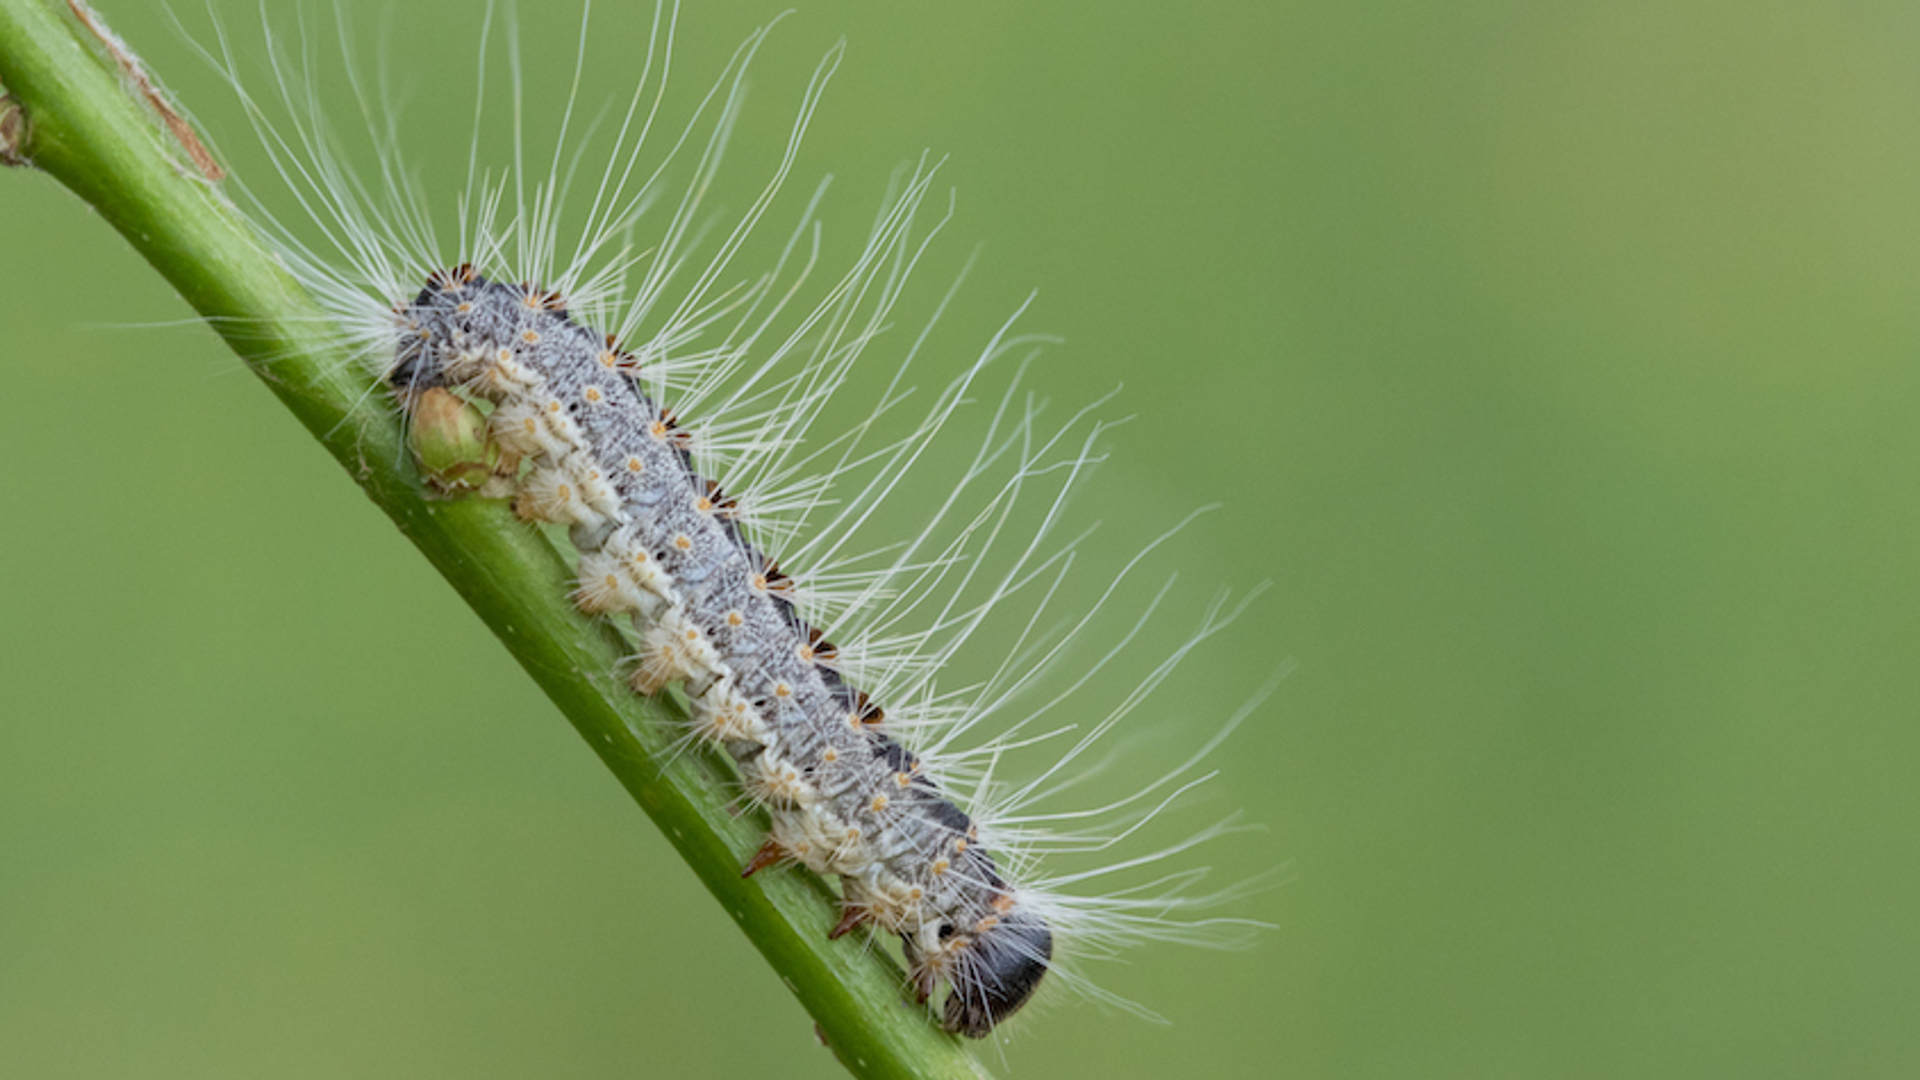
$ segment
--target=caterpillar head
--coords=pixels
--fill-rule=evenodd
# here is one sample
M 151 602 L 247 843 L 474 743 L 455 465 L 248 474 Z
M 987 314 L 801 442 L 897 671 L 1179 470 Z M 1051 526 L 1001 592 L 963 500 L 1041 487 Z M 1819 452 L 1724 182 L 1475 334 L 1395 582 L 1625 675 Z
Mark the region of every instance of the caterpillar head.
M 965 928 L 950 921 L 928 928 L 935 941 L 919 951 L 922 959 L 914 966 L 923 1001 L 937 977 L 944 977 L 952 988 L 942 1007 L 944 1030 L 980 1039 L 1029 1000 L 1050 968 L 1053 942 L 1051 930 L 1043 916 L 1011 894 L 1004 894 L 994 902 L 994 913 Z

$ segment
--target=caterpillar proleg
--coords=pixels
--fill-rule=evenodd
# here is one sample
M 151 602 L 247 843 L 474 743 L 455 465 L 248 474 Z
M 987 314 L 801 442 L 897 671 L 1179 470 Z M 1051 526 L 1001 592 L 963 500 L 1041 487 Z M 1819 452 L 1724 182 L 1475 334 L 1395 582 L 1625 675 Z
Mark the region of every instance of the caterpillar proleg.
M 1164 588 L 1144 584 L 1155 548 L 1116 568 L 1085 610 L 1067 616 L 1056 603 L 1077 560 L 1068 496 L 1101 454 L 1097 406 L 1064 415 L 1021 390 L 1037 341 L 1012 317 L 940 391 L 910 391 L 937 315 L 906 317 L 898 306 L 947 211 L 930 160 L 901 171 L 850 264 L 829 268 L 810 201 L 800 199 L 765 270 L 739 270 L 737 254 L 766 230 L 837 52 L 802 98 L 787 151 L 747 208 L 726 212 L 704 201 L 742 111 L 744 71 L 758 33 L 683 129 L 657 118 L 676 11 L 663 8 L 635 93 L 594 121 L 568 108 L 552 122 L 551 160 L 519 145 L 521 112 L 510 107 L 516 141 L 500 166 L 478 133 L 458 183 L 434 186 L 414 174 L 372 88 L 365 122 L 380 172 L 357 173 L 339 148 L 340 120 L 312 113 L 311 73 L 290 58 L 312 48 L 267 31 L 275 82 L 260 84 L 230 39 L 218 51 L 289 191 L 323 236 L 292 224 L 273 236 L 274 253 L 333 315 L 321 331 L 377 381 L 430 438 L 425 404 L 484 422 L 490 479 L 503 482 L 523 518 L 565 526 L 579 565 L 574 600 L 588 614 L 633 620 L 634 661 L 623 674 L 641 693 L 684 693 L 691 710 L 686 753 L 712 743 L 738 763 L 742 810 L 768 814 L 770 838 L 748 871 L 792 861 L 839 880 L 843 931 L 865 925 L 903 941 L 909 997 L 936 1001 L 937 1023 L 959 1034 L 985 1036 L 1070 960 L 1139 938 L 1210 940 L 1245 927 L 1203 913 L 1221 895 L 1198 895 L 1180 860 L 1192 843 L 1116 858 L 1098 871 L 1050 875 L 1039 856 L 1053 848 L 1109 853 L 1197 779 L 1208 743 L 1120 802 L 1064 811 L 1046 808 L 1117 743 L 1116 733 L 1189 650 L 1231 620 L 1233 604 L 1215 602 L 1182 648 L 1154 658 L 1128 655 L 1129 632 L 1091 659 L 1074 656 L 1095 621 L 1137 626 L 1154 616 Z M 889 522 L 899 491 L 932 475 L 947 489 L 921 521 Z M 1088 899 L 1075 894 L 1109 875 L 1165 864 L 1173 876 Z M 511 15 L 490 8 L 478 35 L 507 34 Z M 1037 750 L 1057 763 L 1020 773 L 1013 762 Z M 498 98 L 482 81 L 482 112 Z

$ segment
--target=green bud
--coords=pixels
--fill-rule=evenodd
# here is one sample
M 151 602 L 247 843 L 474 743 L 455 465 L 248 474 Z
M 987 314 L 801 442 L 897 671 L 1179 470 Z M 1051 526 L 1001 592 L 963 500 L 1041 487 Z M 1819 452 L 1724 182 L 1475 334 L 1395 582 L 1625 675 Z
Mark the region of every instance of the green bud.
M 502 468 L 502 450 L 489 436 L 487 417 L 477 406 L 444 389 L 433 388 L 416 396 L 410 416 L 409 444 L 426 477 L 436 489 L 447 494 L 483 493 Z

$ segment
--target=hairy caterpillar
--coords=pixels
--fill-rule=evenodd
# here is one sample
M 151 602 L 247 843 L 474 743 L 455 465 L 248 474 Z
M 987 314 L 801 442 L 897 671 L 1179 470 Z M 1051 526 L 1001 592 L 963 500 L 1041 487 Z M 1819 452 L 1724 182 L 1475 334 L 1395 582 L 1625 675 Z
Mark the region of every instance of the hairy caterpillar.
M 583 261 L 552 258 L 558 219 L 541 222 L 543 200 L 552 195 L 535 180 L 530 197 L 515 197 L 502 217 L 512 225 L 486 223 L 488 184 L 469 181 L 469 192 L 479 191 L 483 204 L 468 209 L 474 233 L 458 245 L 428 249 L 407 232 L 411 225 L 400 207 L 354 203 L 366 194 L 339 187 L 313 189 L 345 200 L 317 203 L 319 216 L 339 212 L 333 224 L 349 251 L 329 253 L 302 264 L 313 249 L 289 247 L 287 253 L 309 283 L 340 308 L 344 341 L 362 352 L 374 370 L 399 373 L 392 356 L 390 305 L 416 290 L 426 273 L 445 270 L 470 257 L 489 273 L 538 286 L 522 293 L 522 299 L 561 295 L 571 313 L 593 313 L 574 324 L 612 330 L 642 362 L 641 368 L 668 388 L 655 400 L 685 411 L 691 430 L 709 441 L 696 449 L 703 467 L 719 470 L 725 493 L 739 494 L 750 523 L 743 528 L 773 531 L 774 540 L 765 542 L 767 552 L 787 558 L 796 537 L 813 546 L 799 550 L 802 610 L 811 619 L 817 610 L 841 646 L 839 662 L 850 671 L 864 671 L 887 709 L 890 730 L 902 731 L 902 742 L 933 762 L 948 758 L 948 766 L 929 770 L 944 781 L 976 787 L 975 795 L 993 790 L 988 777 L 964 775 L 968 759 L 952 736 L 957 729 L 974 728 L 980 715 L 1001 705 L 991 698 L 959 702 L 932 680 L 924 654 L 916 667 L 911 650 L 896 639 L 888 652 L 887 635 L 862 631 L 860 616 L 891 630 L 898 623 L 897 613 L 912 608 L 889 593 L 902 582 L 924 581 L 948 587 L 967 569 L 969 557 L 949 556 L 939 547 L 897 557 L 880 572 L 863 577 L 854 569 L 835 580 L 830 559 L 814 558 L 859 535 L 855 528 L 843 529 L 827 544 L 809 539 L 824 533 L 807 515 L 833 505 L 818 489 L 809 489 L 791 469 L 794 440 L 788 437 L 835 397 L 844 382 L 843 370 L 881 330 L 887 308 L 877 308 L 841 325 L 840 347 L 817 327 L 841 319 L 831 303 L 814 310 L 825 313 L 804 331 L 776 339 L 737 329 L 772 323 L 772 308 L 792 282 L 778 277 L 731 296 L 715 290 L 715 280 L 703 270 L 677 282 L 664 274 L 656 281 L 653 267 L 674 265 L 688 248 L 666 244 L 650 263 L 619 266 L 611 277 L 595 276 L 629 256 L 609 239 Z M 1009 394 L 1014 420 L 998 441 L 985 444 L 989 454 L 1011 448 L 1023 484 L 1054 470 L 1070 478 L 1091 456 L 1075 442 L 1051 458 L 1019 445 L 1026 439 L 1047 450 L 1048 433 L 1019 411 L 1025 405 Z M 884 241 L 876 243 L 865 283 L 847 289 L 846 297 L 868 288 L 887 295 L 894 289 L 893 266 L 911 263 L 918 241 L 906 242 L 911 233 L 887 227 Z M 1030 572 L 1057 568 L 1057 553 L 1042 550 L 1014 566 L 1006 593 L 1040 594 L 1050 578 Z M 552 476 L 536 470 L 522 479 L 522 499 L 537 516 L 557 517 Z M 771 375 L 756 388 L 750 382 L 761 371 L 780 371 L 772 362 L 777 355 L 788 369 L 801 351 L 822 348 L 829 362 L 797 365 L 803 378 L 782 387 L 785 376 Z M 994 688 L 1008 698 L 1051 652 L 1052 642 L 1023 659 L 1028 665 Z M 755 417 L 752 394 L 765 392 L 770 383 L 777 391 L 768 398 L 776 408 L 773 421 L 741 426 L 740 418 Z M 892 202 L 903 222 L 910 221 L 926 180 L 918 173 L 903 185 L 911 197 Z M 691 236 L 703 224 L 696 208 L 674 213 L 663 232 Z M 844 520 L 856 526 L 879 511 L 878 499 L 851 502 Z M 639 220 L 623 209 L 606 217 L 604 224 L 609 237 Z M 644 306 L 630 295 L 678 308 L 649 326 Z M 905 643 L 944 659 L 923 628 L 920 640 Z M 509 414 L 526 402 L 507 395 L 496 412 Z M 614 278 L 630 270 L 639 281 L 637 288 L 621 288 Z M 646 679 L 657 685 L 679 669 L 670 665 Z M 991 754 L 973 758 L 974 764 L 997 761 L 1000 748 L 989 743 Z M 579 544 L 588 556 L 598 551 L 590 535 Z M 718 323 L 717 311 L 736 329 L 713 332 Z M 340 184 L 342 176 L 315 173 L 326 184 Z M 974 893 L 986 892 L 987 879 L 976 874 Z M 886 481 L 867 480 L 875 493 L 884 494 Z M 610 252 L 614 257 L 596 267 L 591 257 Z M 986 619 L 1004 597 L 997 596 L 980 617 Z M 1016 851 L 1020 838 L 1014 836 L 1001 855 Z M 945 626 L 950 632 L 968 624 L 956 618 Z M 926 429 L 930 435 L 944 424 L 944 417 Z M 1000 816 L 1004 823 L 1013 815 L 1003 804 Z M 972 616 L 972 609 L 962 605 L 951 610 Z M 860 455 L 850 451 L 844 460 L 859 461 Z M 713 259 L 708 267 L 724 266 L 724 260 Z M 741 378 L 749 379 L 749 389 L 740 389 Z M 910 453 L 898 461 L 913 464 Z M 767 345 L 780 346 L 770 357 Z M 1003 824 L 1003 833 L 1019 831 Z M 1045 641 L 1043 631 L 1031 640 Z

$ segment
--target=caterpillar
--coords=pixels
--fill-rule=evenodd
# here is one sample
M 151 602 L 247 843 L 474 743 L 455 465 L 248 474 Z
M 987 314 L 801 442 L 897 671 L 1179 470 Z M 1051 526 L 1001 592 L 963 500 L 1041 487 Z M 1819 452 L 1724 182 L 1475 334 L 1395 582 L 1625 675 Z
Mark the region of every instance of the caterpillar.
M 340 343 L 388 387 L 421 433 L 449 390 L 460 408 L 477 407 L 523 517 L 566 525 L 581 566 L 577 602 L 591 614 L 635 617 L 641 647 L 630 677 L 642 693 L 680 685 L 695 715 L 688 739 L 717 743 L 738 762 L 745 804 L 770 814 L 771 840 L 747 870 L 791 860 L 841 879 L 845 930 L 864 923 L 901 937 L 916 998 L 950 987 L 938 1019 L 949 1031 L 982 1037 L 1021 1006 L 1057 966 L 1054 938 L 1098 946 L 1126 936 L 1201 938 L 1242 924 L 1178 917 L 1218 899 L 1163 891 L 1078 901 L 1039 874 L 1034 854 L 1053 819 L 1021 814 L 1037 790 L 1089 755 L 1187 651 L 1163 658 L 1047 772 L 1011 788 L 996 773 L 1003 755 L 1036 738 L 1033 724 L 1104 671 L 1111 655 L 980 748 L 962 749 L 986 718 L 1033 698 L 1078 628 L 1104 609 L 1139 563 L 1128 564 L 1084 620 L 1047 628 L 1040 619 L 1074 548 L 1055 538 L 1068 492 L 1094 460 L 1100 429 L 1084 412 L 1049 430 L 1010 378 L 948 506 L 906 541 L 873 557 L 844 554 L 936 446 L 989 369 L 1032 343 L 1006 329 L 904 434 L 876 438 L 913 354 L 882 376 L 875 416 L 810 439 L 887 323 L 928 236 L 913 232 L 935 172 L 925 164 L 902 175 L 858 259 L 807 311 L 788 311 L 813 263 L 810 219 L 803 217 L 774 270 L 728 292 L 726 268 L 785 180 L 792 156 L 701 266 L 694 256 L 706 213 L 697 196 L 719 164 L 755 35 L 720 95 L 711 134 L 665 223 L 647 218 L 663 188 L 657 173 L 629 186 L 645 138 L 627 139 L 629 124 L 653 122 L 638 92 L 627 107 L 575 245 L 561 243 L 567 182 L 558 161 L 544 180 L 521 159 L 493 178 L 468 167 L 458 242 L 439 243 L 397 163 L 379 187 L 350 179 L 321 130 L 261 122 L 262 140 L 312 215 L 333 230 L 324 247 L 287 233 L 276 237 L 279 255 L 335 314 Z M 1030 596 L 993 675 L 961 694 L 938 679 L 951 657 Z M 1106 813 L 1124 822 L 1114 835 L 1070 842 L 1108 844 L 1189 784 L 1202 752 Z M 1022 497 L 1050 477 L 1059 489 L 1005 566 L 984 571 Z M 804 99 L 792 137 L 802 135 L 837 52 Z M 1216 603 L 1187 647 L 1217 632 L 1233 613 Z M 858 493 L 836 497 L 834 483 L 858 477 Z M 1151 864 L 1186 850 L 1184 843 L 1140 859 Z M 280 84 L 281 100 L 299 102 L 299 87 Z M 999 486 L 973 496 L 995 467 Z M 645 227 L 657 242 L 630 242 Z
M 591 614 L 632 616 L 645 639 L 631 682 L 649 696 L 670 682 L 684 683 L 693 709 L 693 732 L 722 746 L 736 759 L 748 799 L 772 812 L 772 834 L 745 872 L 792 860 L 840 878 L 845 912 L 832 937 L 870 922 L 903 940 L 919 1001 L 943 978 L 952 986 L 942 1021 L 947 1030 L 979 1038 L 1027 1001 L 1052 960 L 1052 934 L 1045 919 L 1001 875 L 970 819 L 946 797 L 919 757 L 888 735 L 884 709 L 839 675 L 840 650 L 804 620 L 789 578 L 736 527 L 741 504 L 694 471 L 689 434 L 637 386 L 638 359 L 569 320 L 558 296 L 541 288 L 495 284 L 466 264 L 435 276 L 398 315 L 397 360 L 387 375 L 403 402 L 453 387 L 493 403 L 489 429 L 500 444 L 531 463 L 517 500 L 524 517 L 567 525 L 580 556 L 579 604 Z

